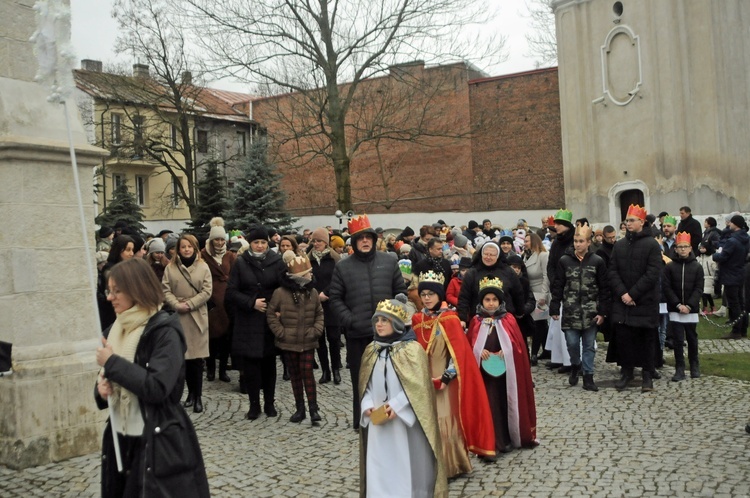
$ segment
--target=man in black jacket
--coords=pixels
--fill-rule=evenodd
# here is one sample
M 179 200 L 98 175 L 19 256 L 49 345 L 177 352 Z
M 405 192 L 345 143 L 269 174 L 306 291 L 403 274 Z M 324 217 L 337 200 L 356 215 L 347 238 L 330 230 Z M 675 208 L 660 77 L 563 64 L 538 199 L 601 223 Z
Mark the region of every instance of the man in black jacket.
M 615 243 L 608 271 L 611 293 L 611 317 L 615 330 L 618 352 L 618 361 L 622 366 L 621 378 L 614 386 L 619 390 L 623 390 L 633 378 L 634 367 L 640 363 L 642 367 L 642 392 L 653 391 L 652 373 L 655 366 L 655 346 L 658 340 L 659 306 L 660 296 L 658 283 L 662 268 L 661 248 L 652 235 L 651 228 L 646 226 L 646 210 L 640 206 L 631 204 L 626 217 L 627 232 L 625 237 Z
M 726 339 L 739 339 L 747 335 L 746 319 L 744 315 L 744 282 L 746 258 L 750 249 L 750 238 L 748 234 L 748 227 L 742 215 L 737 214 L 731 218 L 727 228 L 722 234 L 718 250 L 712 257 L 719 265 L 719 281 L 724 287 L 725 296 L 730 320 L 733 324 L 731 333 L 722 338 Z
M 416 263 L 412 265 L 412 274 L 418 277 L 421 273 L 426 272 L 431 270 L 442 274 L 445 280 L 444 289 L 447 290 L 450 281 L 453 277 L 453 273 L 451 267 L 451 263 L 443 257 L 443 242 L 438 238 L 432 238 L 426 243 L 427 252 L 427 256 Z
M 700 243 L 702 235 L 702 230 L 700 222 L 692 217 L 691 208 L 687 206 L 680 207 L 680 216 L 681 220 L 677 228 L 677 232 L 685 232 L 689 234 L 691 238 L 691 244 L 692 250 L 695 255 L 699 254 L 698 250 L 698 246 Z
M 406 287 L 396 259 L 383 252 L 376 251 L 375 244 L 378 235 L 372 228 L 366 215 L 353 219 L 348 223 L 354 254 L 340 261 L 334 268 L 329 291 L 330 306 L 347 332 L 346 337 L 347 360 L 351 375 L 353 390 L 353 427 L 358 430 L 361 416 L 357 390 L 361 357 L 368 344 L 372 342 L 373 332 L 371 319 L 379 302 L 386 299 L 392 299 L 397 293 L 406 293 Z

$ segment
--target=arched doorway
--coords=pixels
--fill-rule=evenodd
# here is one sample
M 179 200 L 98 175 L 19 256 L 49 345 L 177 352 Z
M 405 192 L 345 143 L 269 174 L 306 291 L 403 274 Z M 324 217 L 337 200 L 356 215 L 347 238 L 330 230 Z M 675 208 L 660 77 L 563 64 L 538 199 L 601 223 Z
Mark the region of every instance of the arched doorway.
M 631 204 L 638 204 L 644 207 L 648 213 L 650 210 L 649 188 L 643 181 L 637 180 L 615 183 L 609 190 L 608 194 L 609 200 L 609 222 L 614 226 L 619 226 L 619 223 L 625 219 L 628 208 Z

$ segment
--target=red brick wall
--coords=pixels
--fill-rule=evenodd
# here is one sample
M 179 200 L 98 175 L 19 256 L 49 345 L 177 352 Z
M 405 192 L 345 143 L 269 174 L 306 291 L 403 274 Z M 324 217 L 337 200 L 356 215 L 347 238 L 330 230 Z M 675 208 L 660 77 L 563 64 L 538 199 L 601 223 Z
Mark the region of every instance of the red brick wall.
M 383 213 L 557 208 L 564 202 L 560 134 L 559 100 L 557 90 L 557 70 L 547 70 L 524 76 L 468 81 L 469 73 L 463 64 L 422 69 L 418 66 L 409 70 L 419 79 L 419 85 L 400 85 L 392 78 L 377 78 L 362 84 L 348 118 L 347 139 L 351 152 L 352 197 L 356 212 Z M 315 120 L 295 95 L 284 95 L 254 102 L 254 117 L 268 129 L 274 159 L 283 175 L 282 184 L 288 195 L 288 207 L 296 215 L 330 214 L 337 209 L 333 168 L 323 156 L 311 154 L 311 150 L 320 150 L 321 138 L 312 135 L 298 140 L 290 132 L 290 122 L 298 130 L 316 130 Z M 379 142 L 366 139 L 377 132 L 384 136 Z M 517 195 L 521 186 L 533 195 Z M 507 187 L 513 187 L 511 194 L 496 191 Z M 416 140 L 409 140 L 409 133 L 419 135 Z M 396 106 L 383 105 L 391 100 Z M 342 94 L 349 88 L 342 85 Z
M 556 209 L 564 205 L 564 193 L 558 76 L 557 67 L 514 75 L 469 81 L 473 135 L 472 150 L 475 192 L 488 191 L 474 196 L 474 210 L 492 210 Z

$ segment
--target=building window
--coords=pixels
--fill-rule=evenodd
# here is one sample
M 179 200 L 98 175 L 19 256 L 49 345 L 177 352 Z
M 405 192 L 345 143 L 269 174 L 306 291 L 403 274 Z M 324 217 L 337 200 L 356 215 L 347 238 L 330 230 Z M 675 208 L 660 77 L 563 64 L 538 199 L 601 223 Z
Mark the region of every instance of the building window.
M 121 114 L 111 113 L 111 141 L 112 145 L 121 145 Z
M 180 191 L 181 177 L 176 177 L 172 176 L 172 199 L 173 207 L 178 208 L 180 205 L 181 194 Z
M 119 187 L 125 183 L 125 179 L 124 175 L 120 174 L 113 174 L 112 176 L 113 188 L 113 192 L 119 188 Z
M 142 116 L 135 116 L 132 118 L 133 128 L 134 151 L 135 156 L 143 157 L 144 139 L 144 120 Z
M 171 124 L 170 129 L 170 144 L 172 149 L 177 149 L 178 137 L 178 130 L 176 126 Z
M 147 176 L 135 176 L 135 191 L 136 201 L 139 206 L 145 206 L 147 197 Z
M 242 156 L 246 156 L 247 146 L 247 137 L 246 133 L 242 131 L 237 131 L 237 141 L 238 147 L 237 151 L 238 155 Z
M 201 153 L 208 153 L 208 132 L 205 130 L 196 130 L 196 143 L 197 151 Z

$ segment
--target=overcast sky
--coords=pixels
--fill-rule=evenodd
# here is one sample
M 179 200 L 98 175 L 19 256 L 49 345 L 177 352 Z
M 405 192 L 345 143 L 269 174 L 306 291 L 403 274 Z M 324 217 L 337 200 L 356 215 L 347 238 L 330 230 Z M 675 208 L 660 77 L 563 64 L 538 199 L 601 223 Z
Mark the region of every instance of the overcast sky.
M 70 0 L 72 15 L 72 43 L 78 60 L 89 59 L 114 62 L 118 61 L 130 64 L 134 62 L 127 57 L 115 58 L 113 46 L 118 33 L 116 24 L 111 16 L 112 0 Z M 499 2 L 499 14 L 493 27 L 498 32 L 508 36 L 506 47 L 509 56 L 507 62 L 501 64 L 491 70 L 492 76 L 508 74 L 534 69 L 534 62 L 526 55 L 528 51 L 525 36 L 528 26 L 528 20 L 525 16 L 527 10 L 525 0 L 488 0 L 489 3 Z M 225 88 L 228 89 L 242 91 L 247 89 L 235 88 Z

